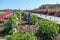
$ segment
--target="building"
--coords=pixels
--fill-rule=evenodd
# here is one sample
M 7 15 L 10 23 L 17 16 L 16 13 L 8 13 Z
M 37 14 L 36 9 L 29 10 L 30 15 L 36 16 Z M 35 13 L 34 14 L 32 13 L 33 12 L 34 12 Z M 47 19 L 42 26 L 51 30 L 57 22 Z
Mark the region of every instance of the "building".
M 53 8 L 60 8 L 60 4 L 44 4 L 46 5 L 42 5 L 38 8 L 42 9 Z

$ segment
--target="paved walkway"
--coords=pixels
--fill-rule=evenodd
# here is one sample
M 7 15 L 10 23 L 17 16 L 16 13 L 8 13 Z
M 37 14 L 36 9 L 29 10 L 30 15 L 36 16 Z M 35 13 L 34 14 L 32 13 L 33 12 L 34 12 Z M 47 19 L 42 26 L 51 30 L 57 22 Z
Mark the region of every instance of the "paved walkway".
M 60 24 L 60 17 L 57 17 L 48 15 L 40 14 L 33 13 L 31 14 L 37 15 L 37 16 L 45 19 L 50 20 L 56 21 L 57 24 Z

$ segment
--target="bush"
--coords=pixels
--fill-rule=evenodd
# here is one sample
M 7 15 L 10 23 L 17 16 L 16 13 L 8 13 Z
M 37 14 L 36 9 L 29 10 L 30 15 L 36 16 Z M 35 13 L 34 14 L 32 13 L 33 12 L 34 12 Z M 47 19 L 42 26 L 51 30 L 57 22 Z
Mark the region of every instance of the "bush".
M 33 25 L 38 24 L 38 17 L 36 15 L 32 15 L 31 18 L 31 24 Z
M 24 17 L 24 21 L 27 21 L 28 20 L 27 16 L 28 18 L 28 14 L 25 12 L 21 12 L 22 16 Z
M 14 24 L 14 28 L 17 28 L 18 26 L 18 19 L 16 15 L 13 15 L 9 20 L 5 21 L 4 26 L 5 26 L 4 31 L 5 32 L 8 34 L 11 30 L 12 31 L 13 26 L 12 28 L 12 22 Z
M 21 12 L 16 12 L 15 16 L 16 15 L 17 15 L 17 19 L 18 17 L 19 21 L 22 15 Z
M 15 16 L 12 16 L 9 20 L 13 23 L 15 28 L 19 27 L 18 26 L 19 19 L 18 19 L 17 15 L 13 15 Z
M 37 38 L 33 35 L 29 33 L 24 34 L 18 33 L 16 33 L 12 35 L 11 36 L 6 38 L 6 40 L 37 40 Z
M 5 25 L 4 30 L 5 33 L 9 34 L 9 33 L 12 29 L 11 24 L 13 23 L 9 20 L 7 20 L 6 22 L 5 20 L 4 27 Z
M 48 21 L 43 19 L 40 19 L 39 26 L 40 26 L 36 35 L 38 36 L 36 37 L 40 37 L 44 39 L 42 40 L 49 40 L 56 37 L 58 35 L 59 31 L 59 27 L 56 23 L 52 21 Z

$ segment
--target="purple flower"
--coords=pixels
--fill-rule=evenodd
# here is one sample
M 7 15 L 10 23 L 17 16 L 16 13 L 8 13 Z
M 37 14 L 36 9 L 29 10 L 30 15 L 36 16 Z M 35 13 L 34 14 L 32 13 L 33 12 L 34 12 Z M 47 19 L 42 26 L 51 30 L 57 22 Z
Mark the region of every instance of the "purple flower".
M 32 22 L 31 21 L 30 11 L 28 14 L 28 23 Z
M 13 30 L 14 27 L 14 24 L 12 22 L 11 26 Z

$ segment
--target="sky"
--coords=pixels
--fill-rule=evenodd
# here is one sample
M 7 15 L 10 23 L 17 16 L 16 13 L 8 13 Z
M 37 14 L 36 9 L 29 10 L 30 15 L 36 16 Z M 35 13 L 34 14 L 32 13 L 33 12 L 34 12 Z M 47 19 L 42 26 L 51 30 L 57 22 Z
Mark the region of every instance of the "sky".
M 9 9 L 7 8 L 12 9 L 19 9 L 23 10 L 28 9 L 29 10 L 37 8 L 42 5 L 45 4 L 57 4 L 57 1 L 59 5 L 60 4 L 60 0 L 0 0 L 0 10 L 5 9 Z

